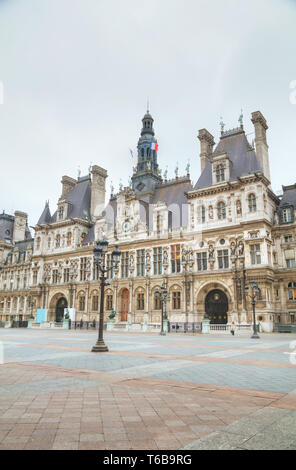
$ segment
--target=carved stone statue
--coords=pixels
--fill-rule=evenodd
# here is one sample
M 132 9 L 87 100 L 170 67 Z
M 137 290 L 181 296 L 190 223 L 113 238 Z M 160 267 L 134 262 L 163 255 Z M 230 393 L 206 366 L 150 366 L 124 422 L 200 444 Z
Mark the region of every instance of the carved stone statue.
M 244 244 L 242 240 L 241 239 L 238 245 L 238 256 L 243 256 L 244 254 Z

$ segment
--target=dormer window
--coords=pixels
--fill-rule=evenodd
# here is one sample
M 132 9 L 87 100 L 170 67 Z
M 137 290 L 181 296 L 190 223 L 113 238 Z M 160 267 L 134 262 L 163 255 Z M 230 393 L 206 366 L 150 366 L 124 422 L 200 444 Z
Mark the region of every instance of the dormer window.
M 217 208 L 218 214 L 218 218 L 219 220 L 223 220 L 226 219 L 226 206 L 224 202 L 219 202 Z
M 287 208 L 282 210 L 282 222 L 284 223 L 288 223 L 292 222 L 292 212 L 291 208 Z
M 62 220 L 64 216 L 64 207 L 62 206 L 60 206 L 58 210 L 58 216 L 59 220 Z
M 248 198 L 249 212 L 252 213 L 256 212 L 257 208 L 257 205 L 256 198 L 255 194 L 250 194 Z
M 226 181 L 225 180 L 225 168 L 224 164 L 218 164 L 216 168 L 216 181 L 217 183 Z

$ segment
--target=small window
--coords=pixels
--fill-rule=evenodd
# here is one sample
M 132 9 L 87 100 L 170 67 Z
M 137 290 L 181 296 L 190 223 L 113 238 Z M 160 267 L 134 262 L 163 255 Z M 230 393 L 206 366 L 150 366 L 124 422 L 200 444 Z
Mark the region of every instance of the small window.
M 225 181 L 225 168 L 223 164 L 218 164 L 216 168 L 216 179 L 217 183 Z
M 256 212 L 257 208 L 257 205 L 256 198 L 255 194 L 250 194 L 248 198 L 249 212 L 252 213 Z
M 293 241 L 293 237 L 292 235 L 288 235 L 284 237 L 284 241 L 285 243 L 289 243 Z

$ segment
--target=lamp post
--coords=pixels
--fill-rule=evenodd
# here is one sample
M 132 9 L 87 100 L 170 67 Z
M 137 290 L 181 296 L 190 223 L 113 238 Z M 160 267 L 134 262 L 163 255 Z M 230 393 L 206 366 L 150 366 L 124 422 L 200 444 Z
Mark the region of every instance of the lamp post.
M 108 347 L 105 345 L 103 337 L 104 319 L 104 289 L 107 284 L 106 278 L 106 274 L 114 268 L 117 268 L 120 260 L 121 253 L 117 245 L 112 253 L 112 261 L 110 267 L 106 267 L 105 259 L 109 243 L 104 237 L 100 242 L 97 243 L 93 251 L 94 253 L 94 263 L 98 270 L 98 276 L 100 280 L 100 313 L 99 324 L 98 339 L 96 343 L 93 347 L 91 351 L 94 352 L 108 352 Z
M 188 324 L 188 308 L 190 309 L 189 303 L 190 301 L 190 290 L 191 282 L 189 277 L 191 273 L 192 275 L 192 271 L 194 264 L 194 256 L 193 251 L 190 247 L 187 249 L 183 246 L 182 252 L 182 256 L 181 260 L 183 268 L 184 273 L 184 277 L 185 299 L 185 313 L 186 319 L 184 331 L 187 332 Z
M 253 334 L 251 338 L 254 339 L 260 339 L 260 338 L 257 332 L 256 317 L 255 311 L 256 299 L 257 298 L 259 293 L 259 289 L 257 283 L 254 281 L 250 281 L 252 292 L 251 294 L 248 294 L 249 290 L 249 286 L 245 284 L 245 290 L 246 296 L 248 296 L 251 300 L 252 309 L 253 313 Z
M 161 330 L 160 335 L 164 336 L 166 335 L 166 331 L 164 329 L 164 320 L 167 320 L 167 310 L 166 306 L 167 304 L 167 300 L 169 300 L 168 292 L 165 285 L 161 285 L 161 291 L 157 290 L 155 292 L 156 297 L 158 298 L 161 304 Z

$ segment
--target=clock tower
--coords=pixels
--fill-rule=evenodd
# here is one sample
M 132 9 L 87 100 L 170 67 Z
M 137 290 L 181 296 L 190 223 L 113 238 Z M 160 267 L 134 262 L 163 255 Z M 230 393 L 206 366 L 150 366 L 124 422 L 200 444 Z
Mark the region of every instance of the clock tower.
M 161 183 L 162 181 L 157 160 L 158 145 L 153 126 L 154 121 L 148 109 L 142 120 L 143 125 L 137 147 L 138 151 L 137 162 L 132 179 L 132 188 L 137 193 L 146 193 L 153 192 L 155 186 Z

